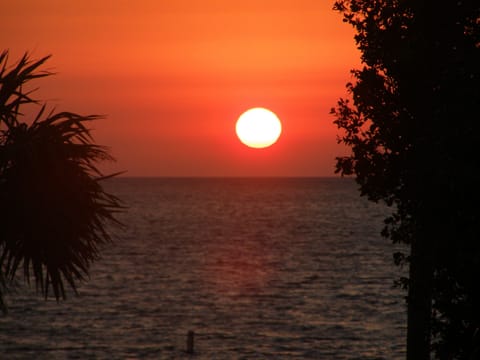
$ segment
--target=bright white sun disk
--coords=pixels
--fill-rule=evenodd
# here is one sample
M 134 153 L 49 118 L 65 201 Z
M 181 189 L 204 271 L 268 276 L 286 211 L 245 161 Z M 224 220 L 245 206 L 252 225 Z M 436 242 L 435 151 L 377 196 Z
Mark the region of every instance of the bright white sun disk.
M 264 148 L 273 145 L 278 139 L 282 131 L 282 126 L 278 117 L 271 111 L 267 109 L 256 107 L 258 108 L 253 108 L 243 113 L 236 122 L 236 132 L 241 142 L 250 147 L 255 148 Z

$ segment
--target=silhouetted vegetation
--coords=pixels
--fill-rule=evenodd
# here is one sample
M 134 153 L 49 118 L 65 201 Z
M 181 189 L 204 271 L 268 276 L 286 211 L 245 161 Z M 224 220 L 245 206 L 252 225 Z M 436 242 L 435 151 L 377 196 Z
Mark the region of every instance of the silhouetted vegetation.
M 480 3 L 476 0 L 448 1 L 427 1 L 423 0 L 389 1 L 346 0 L 336 2 L 334 7 L 356 31 L 355 40 L 362 54 L 363 68 L 352 72 L 354 81 L 346 86 L 352 98 L 340 100 L 332 112 L 336 118 L 335 122 L 345 133 L 339 140 L 351 148 L 351 156 L 337 158 L 337 172 L 356 177 L 361 193 L 373 201 L 384 201 L 395 210 L 386 221 L 383 236 L 410 245 L 410 254 L 397 253 L 394 257 L 396 264 L 409 264 L 409 278 L 400 281 L 408 290 L 407 359 L 430 359 L 431 350 L 438 359 L 478 359 L 480 346 L 480 234 L 480 163 L 479 159 L 480 127 L 478 108 L 480 100 Z
M 0 306 L 5 311 L 4 295 L 20 270 L 28 284 L 33 277 L 38 289 L 47 297 L 51 290 L 57 300 L 66 295 L 66 284 L 75 290 L 77 283 L 88 276 L 89 266 L 98 256 L 99 247 L 111 240 L 105 226 L 108 222 L 119 224 L 113 215 L 122 208 L 117 198 L 105 192 L 99 182 L 106 177 L 95 167 L 98 161 L 112 159 L 104 147 L 93 144 L 87 123 L 100 117 L 95 115 L 83 116 L 68 112 L 45 113 L 45 105 L 41 105 L 31 97 L 32 91 L 25 90 L 25 86 L 32 80 L 50 75 L 50 73 L 38 70 L 48 57 L 32 62 L 26 53 L 12 68 L 7 65 L 8 51 L 0 54 L 0 281 Z M 21 112 L 25 106 L 37 104 L 40 110 L 32 120 Z

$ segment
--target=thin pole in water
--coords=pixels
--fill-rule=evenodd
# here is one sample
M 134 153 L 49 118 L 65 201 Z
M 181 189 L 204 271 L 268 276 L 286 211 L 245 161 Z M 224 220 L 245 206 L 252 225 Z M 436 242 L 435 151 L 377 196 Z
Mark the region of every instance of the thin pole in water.
M 190 330 L 187 334 L 187 347 L 186 352 L 189 354 L 193 354 L 194 352 L 194 331 Z

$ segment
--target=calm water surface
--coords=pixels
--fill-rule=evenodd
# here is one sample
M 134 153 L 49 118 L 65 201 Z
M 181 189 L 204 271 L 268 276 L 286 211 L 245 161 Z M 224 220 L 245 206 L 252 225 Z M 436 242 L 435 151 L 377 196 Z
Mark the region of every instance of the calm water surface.
M 114 243 L 103 250 L 103 257 L 92 267 L 90 281 L 80 286 L 78 297 L 72 296 L 58 304 L 53 300 L 45 301 L 33 291 L 21 289 L 8 296 L 10 314 L 0 318 L 0 358 L 11 359 L 331 359 L 401 359 L 404 355 L 405 316 L 402 291 L 392 288 L 393 280 L 401 274 L 392 264 L 392 245 L 378 235 L 388 209 L 359 198 L 354 182 L 344 179 L 122 179 L 108 182 L 109 189 L 125 201 L 130 209 L 120 217 L 127 227 L 113 230 Z M 186 335 L 189 330 L 195 331 L 195 355 L 185 354 Z

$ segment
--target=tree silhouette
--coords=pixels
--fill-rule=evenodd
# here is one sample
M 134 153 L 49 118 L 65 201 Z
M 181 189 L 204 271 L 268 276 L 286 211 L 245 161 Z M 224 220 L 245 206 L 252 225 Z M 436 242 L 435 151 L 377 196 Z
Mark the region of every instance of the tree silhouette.
M 361 193 L 373 201 L 384 201 L 393 208 L 392 215 L 385 220 L 384 236 L 409 245 L 410 254 L 394 253 L 396 264 L 409 264 L 409 278 L 401 281 L 408 290 L 407 359 L 429 359 L 432 347 L 439 359 L 468 359 L 478 357 L 480 322 L 480 292 L 476 283 L 480 275 L 480 213 L 477 206 L 480 196 L 480 164 L 477 147 L 480 142 L 480 124 L 477 107 L 480 102 L 480 4 L 475 0 L 437 2 L 424 0 L 386 1 L 346 0 L 336 2 L 334 6 L 356 30 L 355 40 L 362 55 L 363 69 L 353 71 L 354 81 L 346 85 L 352 100 L 340 99 L 333 112 L 337 126 L 345 132 L 339 140 L 352 148 L 351 156 L 337 158 L 337 172 L 356 177 Z
M 119 224 L 113 215 L 123 207 L 116 197 L 105 192 L 99 182 L 106 178 L 95 166 L 99 160 L 113 160 L 105 148 L 94 144 L 86 124 L 100 117 L 95 115 L 83 116 L 68 112 L 50 113 L 45 115 L 45 105 L 41 106 L 31 97 L 32 91 L 24 91 L 25 85 L 32 80 L 50 75 L 51 73 L 37 70 L 49 57 L 32 62 L 26 53 L 14 67 L 8 67 L 8 50 L 0 54 L 0 286 L 0 307 L 5 311 L 4 295 L 20 268 L 27 283 L 33 278 L 38 289 L 47 297 L 51 289 L 56 299 L 65 298 L 67 284 L 76 291 L 76 284 L 88 277 L 89 265 L 98 257 L 99 246 L 111 241 L 105 227 L 107 223 Z M 21 122 L 23 107 L 34 104 L 41 108 L 36 116 L 28 122 Z

